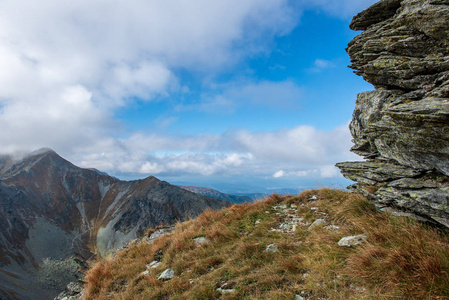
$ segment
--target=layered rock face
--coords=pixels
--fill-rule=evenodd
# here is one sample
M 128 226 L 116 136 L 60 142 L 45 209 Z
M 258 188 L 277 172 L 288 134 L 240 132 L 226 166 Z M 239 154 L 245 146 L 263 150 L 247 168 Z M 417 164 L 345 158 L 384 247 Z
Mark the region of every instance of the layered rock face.
M 347 162 L 337 164 L 345 177 L 357 182 L 350 189 L 360 192 L 380 205 L 412 213 L 429 221 L 449 226 L 449 0 L 382 0 L 355 16 L 349 27 L 354 30 L 365 30 L 352 40 L 347 49 L 351 59 L 351 67 L 356 73 L 375 86 L 376 90 L 359 94 L 350 127 L 354 144 L 352 151 L 367 160 L 363 162 Z

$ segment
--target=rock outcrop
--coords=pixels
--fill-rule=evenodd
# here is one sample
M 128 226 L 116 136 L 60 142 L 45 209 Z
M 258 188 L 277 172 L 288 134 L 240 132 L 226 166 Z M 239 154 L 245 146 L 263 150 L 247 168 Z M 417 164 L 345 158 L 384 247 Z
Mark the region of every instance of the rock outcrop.
M 380 205 L 412 213 L 431 222 L 449 226 L 449 0 L 382 0 L 355 16 L 350 26 L 352 30 L 365 30 L 350 42 L 347 51 L 351 58 L 351 68 L 374 86 L 376 90 L 359 94 L 350 127 L 354 144 L 352 151 L 367 160 L 362 162 L 347 162 L 337 164 L 345 177 L 357 182 L 349 188 L 360 192 Z
M 147 228 L 163 224 L 171 224 L 190 217 L 195 217 L 207 208 L 218 209 L 228 205 L 229 203 L 195 194 L 153 177 L 132 181 L 122 181 L 95 170 L 78 168 L 52 151 L 47 149 L 32 154 L 18 161 L 6 156 L 0 159 L 0 299 L 50 299 L 62 290 L 68 282 L 77 280 L 78 269 L 83 267 L 86 260 L 96 254 L 104 257 L 144 234 Z

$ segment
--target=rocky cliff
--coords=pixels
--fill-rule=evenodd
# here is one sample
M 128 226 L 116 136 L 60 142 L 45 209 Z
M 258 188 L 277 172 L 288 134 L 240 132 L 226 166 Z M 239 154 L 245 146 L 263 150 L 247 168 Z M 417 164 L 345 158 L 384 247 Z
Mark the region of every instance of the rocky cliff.
M 367 160 L 362 162 L 347 162 L 337 164 L 344 176 L 356 182 L 350 189 L 360 192 L 380 205 L 411 213 L 426 220 L 449 227 L 449 47 L 449 0 L 382 0 L 355 16 L 349 28 L 364 31 L 350 42 L 347 51 L 351 58 L 351 68 L 374 86 L 376 90 L 359 94 L 350 127 L 354 144 L 352 151 Z
M 0 157 L 0 299 L 51 299 L 71 281 L 75 280 L 78 270 L 86 259 L 95 254 L 105 256 L 111 251 L 142 235 L 147 228 L 163 224 L 169 224 L 197 215 L 207 208 L 217 209 L 227 205 L 226 202 L 201 196 L 171 185 L 154 177 L 133 181 L 122 181 L 94 170 L 78 168 L 51 150 L 42 150 L 17 161 L 9 157 Z

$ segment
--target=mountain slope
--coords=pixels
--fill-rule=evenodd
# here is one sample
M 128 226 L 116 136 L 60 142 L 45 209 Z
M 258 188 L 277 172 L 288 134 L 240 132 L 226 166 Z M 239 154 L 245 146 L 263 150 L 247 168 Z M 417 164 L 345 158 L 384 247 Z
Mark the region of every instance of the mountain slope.
M 225 201 L 238 204 L 249 202 L 249 203 L 254 201 L 253 199 L 247 196 L 234 195 L 226 194 L 220 192 L 216 190 L 211 188 L 192 186 L 179 186 L 184 189 L 195 193 L 201 195 L 205 196 L 209 198 L 219 199 Z
M 14 163 L 12 158 L 4 157 L 0 160 L 1 177 L 0 182 L 0 262 L 0 290 L 10 298 L 17 297 L 23 299 L 47 299 L 53 296 L 75 277 L 77 269 L 76 262 L 82 262 L 97 253 L 103 256 L 141 235 L 146 228 L 163 224 L 170 224 L 188 217 L 194 217 L 207 208 L 219 209 L 228 203 L 215 199 L 210 199 L 184 190 L 152 177 L 141 180 L 125 182 L 92 170 L 79 168 L 67 161 L 51 150 L 43 150 L 34 153 Z M 55 271 L 59 271 L 48 279 L 42 278 Z
M 446 233 L 438 231 L 407 217 L 403 217 L 380 211 L 363 196 L 337 190 L 323 189 L 306 191 L 299 195 L 273 196 L 253 204 L 237 205 L 217 211 L 206 211 L 194 220 L 177 224 L 175 231 L 150 243 L 143 240 L 119 252 L 114 259 L 100 261 L 87 272 L 84 299 L 322 299 L 445 299 L 449 297 L 449 246 Z

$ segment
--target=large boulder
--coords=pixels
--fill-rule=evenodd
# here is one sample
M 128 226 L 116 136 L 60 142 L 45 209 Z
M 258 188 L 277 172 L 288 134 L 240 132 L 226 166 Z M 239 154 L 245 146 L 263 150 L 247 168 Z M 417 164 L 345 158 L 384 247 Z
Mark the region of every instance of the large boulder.
M 351 69 L 375 86 L 376 90 L 359 94 L 357 100 L 350 128 L 354 144 L 352 151 L 367 160 L 363 162 L 347 162 L 337 164 L 344 176 L 357 182 L 351 189 L 361 192 L 381 206 L 390 206 L 396 209 L 408 211 L 425 218 L 431 222 L 449 226 L 449 0 L 382 0 L 355 16 L 350 26 L 353 30 L 365 30 L 348 44 L 347 51 L 351 58 Z

